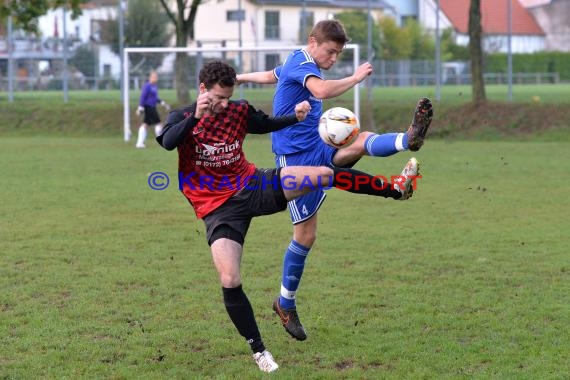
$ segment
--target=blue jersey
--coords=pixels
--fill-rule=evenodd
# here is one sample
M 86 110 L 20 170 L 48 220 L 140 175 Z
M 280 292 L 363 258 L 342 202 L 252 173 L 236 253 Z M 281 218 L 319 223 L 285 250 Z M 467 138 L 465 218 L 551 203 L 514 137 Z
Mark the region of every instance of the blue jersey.
M 311 75 L 322 79 L 320 69 L 306 50 L 300 49 L 291 53 L 283 64 L 274 69 L 274 75 L 278 79 L 273 102 L 273 112 L 275 116 L 287 115 L 295 113 L 295 105 L 305 100 L 310 103 L 311 109 L 305 120 L 294 125 L 272 133 L 272 147 L 274 154 L 287 154 L 311 150 L 321 143 L 318 131 L 318 125 L 322 110 L 322 100 L 314 97 L 306 86 L 306 81 Z

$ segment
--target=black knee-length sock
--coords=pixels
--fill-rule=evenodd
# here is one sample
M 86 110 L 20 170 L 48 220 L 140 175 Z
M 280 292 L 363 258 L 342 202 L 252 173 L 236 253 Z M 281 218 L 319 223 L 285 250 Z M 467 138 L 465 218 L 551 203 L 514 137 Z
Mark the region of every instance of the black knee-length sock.
M 265 349 L 255 318 L 251 305 L 245 293 L 244 293 L 241 284 L 237 288 L 228 288 L 222 287 L 223 297 L 225 307 L 230 318 L 240 334 L 246 339 L 254 353 L 259 352 L 263 352 Z
M 354 193 L 378 196 L 397 199 L 401 198 L 402 194 L 390 183 L 366 173 L 350 168 L 333 167 L 334 177 L 333 186 L 339 189 Z

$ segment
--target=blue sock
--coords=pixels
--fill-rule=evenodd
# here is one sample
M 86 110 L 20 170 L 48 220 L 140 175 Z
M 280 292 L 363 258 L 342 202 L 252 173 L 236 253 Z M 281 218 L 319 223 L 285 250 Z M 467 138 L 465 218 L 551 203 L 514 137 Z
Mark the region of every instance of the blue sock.
M 366 139 L 365 148 L 369 156 L 379 156 L 384 157 L 392 155 L 400 151 L 408 149 L 408 138 L 407 133 L 386 133 L 381 135 L 375 134 L 370 136 Z
M 292 240 L 285 253 L 284 258 L 280 302 L 280 306 L 285 309 L 295 308 L 295 301 L 296 293 L 305 265 L 305 261 L 310 249 Z

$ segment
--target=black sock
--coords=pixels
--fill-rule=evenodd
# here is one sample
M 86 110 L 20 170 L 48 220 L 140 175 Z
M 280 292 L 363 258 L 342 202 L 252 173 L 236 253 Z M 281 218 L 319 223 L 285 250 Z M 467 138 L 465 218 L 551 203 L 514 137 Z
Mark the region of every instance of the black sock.
M 246 339 L 254 353 L 259 352 L 263 352 L 265 349 L 254 315 L 251 305 L 246 295 L 243 291 L 240 284 L 237 288 L 222 288 L 224 304 L 228 314 L 240 334 Z
M 350 168 L 333 167 L 334 175 L 333 186 L 341 190 L 344 190 L 353 193 L 370 195 L 398 199 L 403 195 L 389 183 L 385 177 L 375 176 Z

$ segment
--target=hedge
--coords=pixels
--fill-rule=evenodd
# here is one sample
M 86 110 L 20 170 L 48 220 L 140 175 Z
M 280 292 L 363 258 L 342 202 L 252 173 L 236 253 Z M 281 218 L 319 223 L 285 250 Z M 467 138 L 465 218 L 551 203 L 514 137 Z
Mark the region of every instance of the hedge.
M 513 72 L 516 73 L 520 72 L 537 73 L 558 73 L 561 81 L 570 81 L 570 52 L 540 52 L 529 54 L 513 54 L 512 58 Z M 508 69 L 507 58 L 507 54 L 503 53 L 494 53 L 486 55 L 484 60 L 485 72 L 500 73 L 506 73 Z

